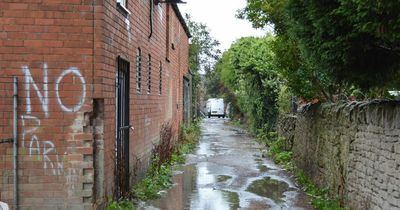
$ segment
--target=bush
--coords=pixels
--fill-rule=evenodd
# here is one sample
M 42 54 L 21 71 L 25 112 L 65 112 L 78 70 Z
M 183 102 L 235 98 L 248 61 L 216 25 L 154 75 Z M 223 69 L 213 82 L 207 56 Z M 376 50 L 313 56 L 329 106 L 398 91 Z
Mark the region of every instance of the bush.
M 278 94 L 277 105 L 279 113 L 290 113 L 292 110 L 292 105 L 291 107 L 292 101 L 292 94 L 287 86 L 281 86 Z

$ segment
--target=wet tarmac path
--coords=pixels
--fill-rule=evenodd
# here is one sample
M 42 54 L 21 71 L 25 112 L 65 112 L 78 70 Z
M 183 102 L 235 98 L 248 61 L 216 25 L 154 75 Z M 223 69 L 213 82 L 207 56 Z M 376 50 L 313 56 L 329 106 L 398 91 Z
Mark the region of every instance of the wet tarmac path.
M 141 204 L 139 209 L 154 209 L 177 210 L 184 209 L 207 210 L 244 209 L 313 209 L 306 195 L 300 191 L 293 181 L 293 178 L 284 170 L 275 165 L 272 161 L 261 156 L 261 151 L 263 147 L 257 143 L 254 139 L 238 128 L 226 124 L 227 120 L 220 118 L 211 118 L 203 120 L 202 127 L 202 135 L 198 146 L 194 153 L 187 156 L 186 164 L 176 168 L 173 179 L 174 184 L 173 187 L 164 193 L 160 199 Z

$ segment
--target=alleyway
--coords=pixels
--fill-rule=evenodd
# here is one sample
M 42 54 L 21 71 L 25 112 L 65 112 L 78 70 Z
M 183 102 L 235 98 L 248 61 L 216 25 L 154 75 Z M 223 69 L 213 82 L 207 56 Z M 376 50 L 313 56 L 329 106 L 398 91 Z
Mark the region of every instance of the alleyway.
M 202 124 L 202 136 L 199 144 L 194 154 L 188 155 L 186 164 L 176 169 L 173 180 L 175 185 L 159 199 L 142 205 L 141 209 L 168 209 L 173 210 L 186 209 L 213 210 L 236 209 L 312 209 L 305 194 L 297 188 L 289 174 L 271 162 L 273 161 L 261 157 L 261 151 L 262 147 L 252 138 L 239 129 L 226 124 L 226 119 L 213 118 L 209 119 L 205 119 Z

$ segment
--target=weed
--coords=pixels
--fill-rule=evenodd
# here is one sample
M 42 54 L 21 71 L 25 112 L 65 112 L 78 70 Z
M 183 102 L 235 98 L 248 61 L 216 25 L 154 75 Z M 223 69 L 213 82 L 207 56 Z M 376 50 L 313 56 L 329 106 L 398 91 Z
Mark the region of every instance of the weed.
M 286 138 L 280 136 L 275 132 L 264 132 L 264 129 L 258 130 L 257 138 L 256 138 L 259 143 L 264 145 L 269 148 L 266 155 L 272 158 L 274 162 L 282 166 L 286 169 L 295 173 L 297 181 L 302 187 L 304 191 L 308 194 L 311 199 L 311 202 L 314 208 L 324 210 L 340 210 L 345 209 L 340 206 L 339 198 L 335 198 L 333 199 L 329 197 L 329 188 L 318 188 L 305 174 L 305 173 L 296 167 L 292 160 L 293 154 Z
M 171 182 L 172 172 L 170 164 L 166 163 L 159 166 L 157 170 L 154 170 L 154 168 L 149 170 L 145 179 L 144 179 L 136 185 L 135 186 L 132 190 L 132 194 L 135 199 L 144 200 L 142 201 L 153 199 L 159 197 L 159 192 L 164 189 L 168 188 L 172 184 Z
M 106 208 L 106 210 L 135 210 L 134 203 L 133 205 L 132 201 L 126 200 L 123 200 L 119 201 L 114 201 L 110 202 Z
M 198 141 L 201 132 L 200 127 L 200 120 L 195 120 L 190 127 L 181 127 L 181 133 L 179 137 L 179 141 L 175 144 L 172 143 L 172 134 L 169 123 L 161 129 L 160 137 L 161 141 L 159 145 L 154 148 L 153 155 L 152 164 L 147 173 L 145 178 L 134 186 L 131 192 L 133 197 L 136 199 L 145 201 L 159 197 L 159 192 L 171 186 L 172 170 L 172 165 L 185 162 L 185 155 L 191 152 L 195 147 Z
M 159 192 L 171 186 L 172 170 L 172 166 L 177 163 L 182 163 L 186 160 L 184 155 L 190 153 L 196 146 L 201 133 L 200 124 L 201 120 L 196 118 L 190 127 L 181 127 L 181 133 L 179 137 L 179 141 L 174 145 L 172 137 L 174 136 L 170 123 L 165 123 L 162 127 L 160 133 L 160 143 L 154 147 L 153 151 L 152 164 L 149 168 L 146 174 L 146 178 L 139 182 L 132 188 L 130 197 L 134 200 L 128 200 L 114 201 L 110 202 L 106 208 L 106 210 L 128 210 L 135 209 L 134 204 L 139 200 L 144 201 L 157 198 L 159 197 Z
M 298 182 L 302 187 L 303 185 L 303 189 L 311 198 L 312 205 L 317 209 L 326 210 L 343 210 L 345 209 L 340 206 L 340 202 L 338 197 L 333 199 L 328 196 L 329 192 L 329 188 L 318 188 L 305 174 L 302 170 L 297 169 L 296 172 L 296 177 Z

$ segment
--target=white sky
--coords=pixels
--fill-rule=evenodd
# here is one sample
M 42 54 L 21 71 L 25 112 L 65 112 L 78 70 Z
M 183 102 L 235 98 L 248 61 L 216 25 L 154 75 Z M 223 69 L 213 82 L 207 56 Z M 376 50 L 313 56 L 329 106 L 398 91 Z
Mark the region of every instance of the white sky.
M 237 19 L 235 16 L 237 10 L 244 8 L 246 4 L 246 0 L 182 0 L 188 3 L 179 5 L 180 10 L 183 15 L 186 13 L 190 14 L 194 21 L 199 22 L 206 24 L 209 28 L 212 36 L 221 43 L 220 49 L 223 51 L 229 48 L 233 41 L 239 38 L 249 36 L 262 36 L 266 34 L 266 31 L 258 30 L 253 29 L 250 22 L 243 20 Z

